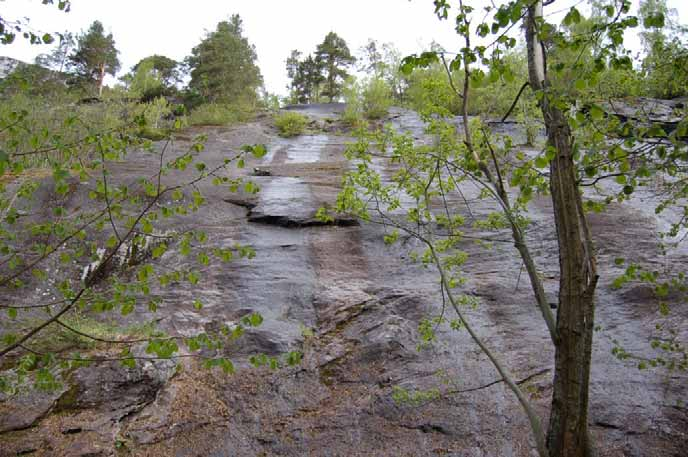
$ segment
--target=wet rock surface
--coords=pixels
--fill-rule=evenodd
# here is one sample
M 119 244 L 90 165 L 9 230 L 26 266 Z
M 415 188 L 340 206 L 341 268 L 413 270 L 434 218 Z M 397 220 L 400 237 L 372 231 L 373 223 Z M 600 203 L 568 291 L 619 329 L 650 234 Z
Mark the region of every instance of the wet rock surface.
M 534 456 L 527 422 L 516 400 L 465 332 L 440 328 L 435 344 L 419 349 L 418 323 L 441 312 L 443 305 L 436 272 L 408 262 L 409 251 L 417 247 L 412 239 L 386 247 L 381 226 L 342 219 L 326 226 L 314 219 L 317 209 L 334 202 L 347 164 L 342 154 L 349 137 L 329 131 L 288 140 L 279 138 L 267 120 L 227 129 L 210 128 L 189 132 L 209 135 L 204 157 L 209 166 L 222 161 L 225 154 L 247 143 L 267 143 L 269 155 L 249 161 L 243 170 L 262 190 L 256 194 L 231 194 L 225 189 L 199 184 L 208 202 L 201 212 L 169 224 L 172 232 L 202 227 L 213 246 L 228 247 L 237 242 L 253 246 L 257 257 L 205 268 L 197 290 L 180 285 L 152 291 L 162 302 L 156 314 L 137 309 L 126 322 L 156 318 L 160 327 L 172 336 L 185 336 L 232 323 L 257 310 L 265 321 L 225 350 L 239 368 L 234 376 L 202 369 L 195 360 L 149 362 L 130 369 L 108 362 L 75 371 L 61 391 L 40 395 L 35 393 L 0 399 L 0 455 L 149 456 Z M 638 201 L 617 205 L 589 219 L 598 242 L 601 282 L 597 295 L 597 321 L 601 328 L 595 339 L 591 394 L 591 429 L 602 456 L 680 456 L 688 445 L 687 384 L 685 374 L 635 369 L 635 363 L 618 361 L 611 353 L 614 339 L 637 351 L 649 350 L 648 340 L 659 317 L 652 295 L 638 286 L 612 291 L 611 280 L 622 271 L 613 260 L 620 256 L 646 256 L 635 261 L 659 262 L 656 229 L 664 224 Z M 477 330 L 499 354 L 546 419 L 551 393 L 553 354 L 546 329 L 535 306 L 525 272 L 507 234 L 490 234 L 496 240 L 490 250 L 466 240 L 468 282 L 463 291 L 480 299 L 480 307 L 466 311 Z M 533 203 L 528 239 L 545 280 L 546 291 L 554 302 L 558 286 L 556 248 L 550 201 L 543 197 Z M 259 353 L 277 356 L 293 349 L 305 353 L 301 365 L 275 370 L 248 367 L 248 356 Z M 411 131 L 418 141 L 425 141 L 419 117 L 405 110 L 393 110 L 389 118 L 397 128 Z M 125 181 L 134 172 L 153 166 L 144 154 L 116 167 L 111 179 Z M 341 106 L 322 105 L 297 109 L 318 120 L 336 118 Z M 463 191 L 476 215 L 495 210 L 487 201 L 478 199 L 478 190 L 467 186 Z M 178 267 L 188 262 L 171 250 L 156 261 L 163 267 Z M 683 305 L 672 310 L 678 328 L 686 328 L 688 309 Z M 373 165 L 386 177 L 394 170 L 380 160 Z M 678 250 L 669 261 L 685 265 L 685 252 Z M 205 304 L 200 311 L 191 306 L 196 297 Z M 84 199 L 74 195 L 72 205 L 85 205 Z M 630 254 L 629 243 L 643 243 Z M 400 391 L 411 396 L 397 402 Z M 175 147 L 183 151 L 184 138 Z

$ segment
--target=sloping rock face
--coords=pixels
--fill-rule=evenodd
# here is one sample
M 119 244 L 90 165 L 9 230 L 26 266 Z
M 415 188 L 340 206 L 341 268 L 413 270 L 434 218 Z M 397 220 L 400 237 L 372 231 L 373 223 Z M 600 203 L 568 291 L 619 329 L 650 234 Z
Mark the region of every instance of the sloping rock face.
M 256 258 L 206 268 L 196 291 L 180 286 L 151 291 L 163 301 L 155 315 L 139 310 L 127 317 L 128 322 L 155 318 L 168 334 L 181 336 L 232 323 L 257 310 L 265 321 L 224 351 L 240 369 L 233 376 L 206 370 L 193 361 L 148 363 L 131 369 L 108 363 L 77 370 L 62 390 L 42 396 L 28 393 L 0 400 L 0 455 L 139 456 L 534 456 L 529 428 L 518 403 L 465 332 L 440 327 L 435 344 L 421 346 L 417 327 L 424 318 L 438 315 L 444 310 L 436 272 L 409 262 L 409 251 L 418 247 L 412 239 L 387 247 L 383 242 L 384 227 L 344 218 L 326 226 L 314 219 L 317 208 L 336 199 L 342 174 L 350 167 L 342 156 L 348 136 L 331 132 L 283 140 L 266 120 L 229 129 L 202 129 L 209 137 L 204 155 L 209 168 L 245 143 L 266 142 L 270 153 L 261 160 L 252 159 L 242 173 L 252 174 L 262 191 L 255 195 L 236 195 L 206 184 L 198 184 L 209 203 L 198 213 L 165 228 L 173 232 L 202 227 L 213 246 L 228 247 L 237 242 L 255 247 Z M 635 363 L 619 361 L 610 353 L 615 339 L 632 349 L 650 356 L 648 342 L 659 316 L 651 294 L 639 287 L 612 291 L 610 282 L 622 269 L 613 262 L 617 256 L 650 263 L 669 262 L 685 266 L 686 254 L 680 250 L 660 261 L 656 230 L 663 223 L 639 200 L 590 216 L 599 249 L 602 280 L 597 297 L 599 331 L 595 341 L 591 393 L 591 430 L 602 456 L 681 456 L 688 445 L 687 384 L 685 374 L 636 370 Z M 472 235 L 494 237 L 492 250 L 466 241 L 468 278 L 463 291 L 480 299 L 481 306 L 467 312 L 478 332 L 495 348 L 545 418 L 550 404 L 553 355 L 546 329 L 534 304 L 525 272 L 508 235 L 476 232 Z M 528 238 L 553 302 L 557 286 L 557 249 L 549 199 L 534 201 Z M 301 365 L 277 370 L 249 368 L 247 358 L 256 352 L 277 356 L 292 349 L 304 352 Z M 395 109 L 390 115 L 394 125 L 424 142 L 422 123 L 414 113 Z M 112 171 L 112 180 L 123 180 L 154 165 L 148 155 L 135 158 Z M 478 190 L 468 185 L 463 191 L 475 214 L 488 214 L 495 207 L 478 197 Z M 320 120 L 338 116 L 330 105 L 299 108 Z M 155 262 L 162 267 L 177 268 L 186 261 L 171 250 Z M 676 305 L 673 316 L 676 325 L 685 332 L 688 309 Z M 379 160 L 374 164 L 385 178 L 395 169 Z M 192 307 L 194 297 L 206 304 L 200 311 Z M 75 196 L 73 206 L 86 204 Z M 184 150 L 183 139 L 174 148 Z M 33 296 L 15 298 L 31 302 Z

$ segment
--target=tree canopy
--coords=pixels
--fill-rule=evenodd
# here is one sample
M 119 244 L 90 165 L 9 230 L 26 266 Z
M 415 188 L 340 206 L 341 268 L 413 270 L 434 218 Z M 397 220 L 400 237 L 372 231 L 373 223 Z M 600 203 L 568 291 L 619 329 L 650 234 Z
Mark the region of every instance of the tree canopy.
M 324 78 L 322 74 L 322 64 L 310 54 L 304 59 L 300 60 L 301 53 L 297 50 L 293 50 L 290 56 L 287 60 L 287 74 L 291 81 L 289 87 L 293 101 L 300 103 L 311 103 L 317 101 L 320 93 L 320 88 Z
M 189 87 L 207 101 L 233 103 L 241 100 L 255 101 L 257 97 L 257 89 L 263 84 L 262 76 L 256 62 L 257 56 L 255 49 L 243 35 L 243 22 L 239 15 L 235 14 L 231 16 L 230 20 L 218 23 L 216 30 L 207 34 L 206 38 L 193 49 L 191 56 L 187 58 L 187 63 L 191 69 Z
M 105 76 L 107 74 L 114 76 L 121 66 L 118 57 L 118 53 L 112 33 L 105 35 L 103 23 L 96 20 L 91 25 L 88 30 L 77 37 L 77 46 L 73 54 L 69 56 L 70 65 L 72 69 L 82 81 L 93 84 L 97 87 L 100 96 L 102 93 Z
M 174 60 L 162 55 L 153 55 L 142 59 L 132 68 L 131 72 L 121 78 L 128 86 L 130 91 L 139 96 L 146 102 L 158 96 L 172 94 L 177 90 L 176 85 L 181 82 L 181 76 L 179 70 L 179 63 Z
M 321 43 L 317 47 L 315 54 L 315 58 L 322 66 L 324 73 L 324 87 L 322 91 L 322 95 L 329 98 L 330 103 L 338 98 L 341 94 L 343 82 L 348 75 L 347 68 L 355 62 L 355 58 L 351 54 L 346 41 L 334 32 L 329 32 Z

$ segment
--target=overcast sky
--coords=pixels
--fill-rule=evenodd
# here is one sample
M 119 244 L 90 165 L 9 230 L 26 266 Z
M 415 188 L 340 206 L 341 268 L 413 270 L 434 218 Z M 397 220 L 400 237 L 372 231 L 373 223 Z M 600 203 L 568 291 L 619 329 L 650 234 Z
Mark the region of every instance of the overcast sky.
M 286 81 L 285 60 L 293 48 L 306 53 L 312 52 L 329 31 L 334 31 L 345 39 L 354 53 L 371 38 L 384 42 L 391 42 L 404 54 L 422 51 L 433 39 L 449 50 L 458 48 L 457 38 L 452 28 L 452 21 L 439 22 L 434 15 L 432 0 L 117 0 L 72 0 L 72 10 L 68 13 L 59 12 L 56 7 L 42 6 L 40 0 L 0 0 L 3 19 L 13 19 L 29 16 L 31 28 L 40 31 L 67 31 L 78 32 L 86 29 L 94 19 L 100 20 L 113 35 L 120 54 L 123 74 L 141 59 L 152 54 L 161 54 L 181 61 L 205 35 L 206 31 L 213 30 L 218 22 L 237 12 L 243 18 L 245 34 L 256 48 L 262 73 L 268 90 L 273 93 L 286 94 Z M 19 38 L 14 44 L 7 46 L 0 45 L 0 55 L 5 55 L 29 62 L 38 54 L 49 51 L 51 46 L 31 46 Z M 668 0 L 669 6 L 678 10 L 680 23 L 688 24 L 688 0 Z M 550 12 L 565 9 L 581 0 L 558 0 L 549 8 Z M 627 34 L 628 48 L 639 47 L 637 33 Z

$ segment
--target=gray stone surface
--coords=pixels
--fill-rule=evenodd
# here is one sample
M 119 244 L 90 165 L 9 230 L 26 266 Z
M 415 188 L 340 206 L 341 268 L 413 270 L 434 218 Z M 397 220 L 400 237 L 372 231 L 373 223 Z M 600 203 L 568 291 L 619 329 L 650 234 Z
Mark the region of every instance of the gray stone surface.
M 330 132 L 280 140 L 267 120 L 228 129 L 199 129 L 209 137 L 204 156 L 209 166 L 222 161 L 223 155 L 245 143 L 270 143 L 270 153 L 261 160 L 250 160 L 242 173 L 253 174 L 262 191 L 256 195 L 229 194 L 225 189 L 200 184 L 208 203 L 201 212 L 169 223 L 168 230 L 205 229 L 210 244 L 228 247 L 237 242 L 254 246 L 256 258 L 205 268 L 199 290 L 182 285 L 151 291 L 163 300 L 156 316 L 140 309 L 126 319 L 130 322 L 156 317 L 161 327 L 173 335 L 186 335 L 238 321 L 253 310 L 262 313 L 265 323 L 225 350 L 240 370 L 232 376 L 202 369 L 187 359 L 174 373 L 170 365 L 156 364 L 131 371 L 107 363 L 75 372 L 66 391 L 53 400 L 30 399 L 37 405 L 19 414 L 17 399 L 3 399 L 4 431 L 0 431 L 0 456 L 35 450 L 34 455 L 235 456 L 533 456 L 527 422 L 515 399 L 465 332 L 440 328 L 437 343 L 419 351 L 418 322 L 441 311 L 442 303 L 436 272 L 408 262 L 409 250 L 419 247 L 411 240 L 389 247 L 382 242 L 383 229 L 377 225 L 341 221 L 332 225 L 315 225 L 313 216 L 322 203 L 333 203 L 347 165 L 342 154 L 347 137 Z M 656 229 L 663 222 L 644 209 L 641 200 L 612 206 L 607 213 L 589 216 L 598 244 L 602 281 L 597 294 L 599 331 L 595 338 L 591 393 L 591 427 L 602 456 L 681 456 L 687 447 L 686 374 L 636 370 L 634 363 L 617 361 L 611 354 L 613 338 L 638 351 L 649 351 L 648 338 L 659 318 L 650 293 L 632 288 L 611 290 L 611 279 L 622 271 L 613 262 L 618 255 L 658 263 Z M 546 418 L 550 398 L 553 357 L 546 329 L 533 300 L 527 278 L 507 233 L 471 233 L 505 240 L 488 249 L 466 240 L 468 282 L 463 291 L 480 298 L 481 306 L 467 312 L 476 329 L 500 355 Z M 556 297 L 557 279 L 556 243 L 549 199 L 542 197 L 533 202 L 528 238 L 543 275 L 548 295 Z M 275 355 L 291 350 L 304 351 L 302 365 L 278 370 L 247 368 L 247 357 L 257 352 Z M 135 173 L 153 166 L 151 156 L 135 155 L 114 170 L 112 180 L 127 181 Z M 393 124 L 425 142 L 420 119 L 411 112 L 396 109 L 390 114 Z M 438 390 L 442 397 L 413 404 L 396 403 L 391 396 L 399 386 L 412 392 Z M 469 185 L 463 190 L 476 215 L 495 210 Z M 336 117 L 338 105 L 298 108 L 319 118 Z M 188 261 L 170 251 L 157 261 L 159 267 L 178 267 Z M 685 329 L 688 311 L 684 303 L 674 308 L 675 323 Z M 380 160 L 374 166 L 387 178 L 395 168 Z M 685 252 L 679 249 L 669 261 L 685 266 Z M 68 205 L 87 204 L 77 191 Z M 206 304 L 201 311 L 190 306 L 194 297 Z M 28 430 L 7 432 L 17 424 L 32 425 Z M 172 153 L 184 150 L 183 138 Z

